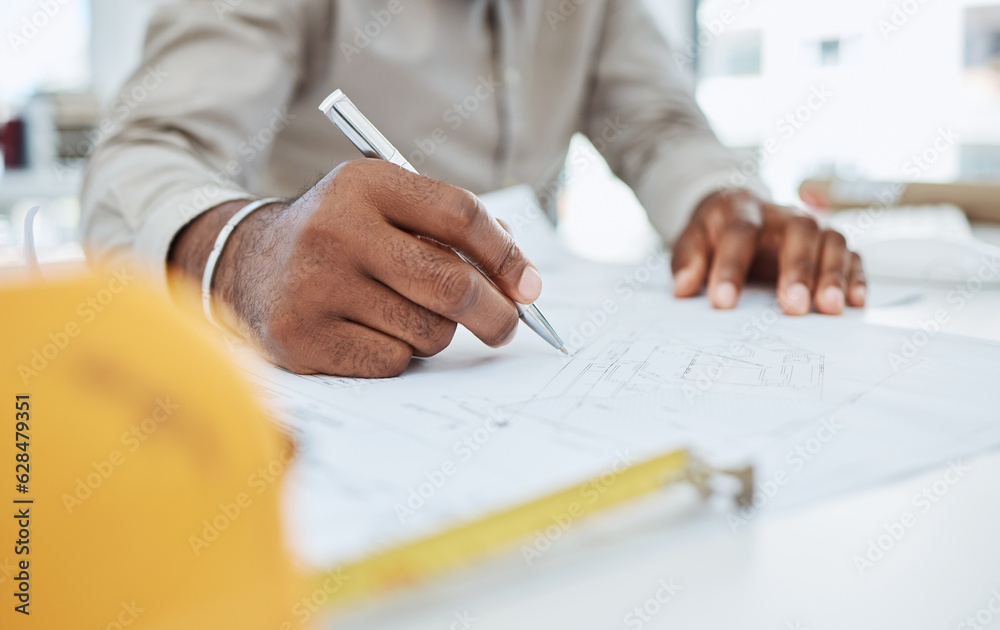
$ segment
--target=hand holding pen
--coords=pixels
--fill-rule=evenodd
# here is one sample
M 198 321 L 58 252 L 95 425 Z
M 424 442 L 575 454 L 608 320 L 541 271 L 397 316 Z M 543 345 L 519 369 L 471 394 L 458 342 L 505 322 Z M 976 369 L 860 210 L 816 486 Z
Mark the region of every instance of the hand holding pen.
M 366 157 L 386 160 L 411 172 L 417 174 L 415 169 L 391 144 L 340 90 L 336 90 L 326 98 L 319 108 L 351 141 Z M 569 353 L 560 338 L 537 307 L 532 304 L 527 305 L 515 302 L 520 319 L 531 329 L 548 343 L 565 354 Z M 475 264 L 457 249 L 456 254 L 471 264 Z
M 297 200 L 267 204 L 238 221 L 218 255 L 207 293 L 215 321 L 252 342 L 271 361 L 293 372 L 384 378 L 400 374 L 413 358 L 435 355 L 449 345 L 459 323 L 494 348 L 510 341 L 517 330 L 519 313 L 515 303 L 531 304 L 541 293 L 541 277 L 500 224 L 488 214 L 476 196 L 464 190 L 414 174 L 384 160 L 360 159 L 341 164 Z M 198 217 L 180 235 L 172 248 L 172 262 L 192 277 L 200 277 L 218 234 L 248 204 L 245 200 L 220 205 Z

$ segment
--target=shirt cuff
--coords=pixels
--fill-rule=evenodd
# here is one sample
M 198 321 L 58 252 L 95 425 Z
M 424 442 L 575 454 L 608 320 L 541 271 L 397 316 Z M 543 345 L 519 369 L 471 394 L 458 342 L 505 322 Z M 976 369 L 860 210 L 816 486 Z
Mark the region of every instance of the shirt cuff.
M 190 192 L 173 196 L 159 203 L 146 215 L 136 233 L 132 250 L 139 258 L 155 285 L 166 292 L 167 286 L 167 261 L 172 243 L 177 234 L 187 225 L 204 212 L 224 203 L 240 200 L 252 201 L 257 197 L 237 188 L 222 188 L 211 182 L 192 188 Z

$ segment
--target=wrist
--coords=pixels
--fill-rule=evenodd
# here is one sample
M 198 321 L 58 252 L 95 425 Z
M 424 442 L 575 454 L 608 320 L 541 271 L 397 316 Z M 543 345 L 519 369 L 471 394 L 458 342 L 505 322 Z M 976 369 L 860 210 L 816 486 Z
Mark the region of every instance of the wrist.
M 258 327 L 268 306 L 273 300 L 274 277 L 280 267 L 280 246 L 286 231 L 280 226 L 282 219 L 288 216 L 283 212 L 289 205 L 284 202 L 274 202 L 260 207 L 238 223 L 228 239 L 217 261 L 211 290 L 214 318 L 219 325 L 236 332 L 244 338 L 259 337 Z
M 207 260 L 219 233 L 228 220 L 251 201 L 245 199 L 221 204 L 202 213 L 183 228 L 175 237 L 168 253 L 167 265 L 171 272 L 169 276 L 169 288 L 176 297 L 189 291 L 192 285 L 200 285 Z
M 175 238 L 170 250 L 167 263 L 170 270 L 168 285 L 175 299 L 182 302 L 195 304 L 200 301 L 201 287 L 209 256 L 222 229 L 238 212 L 253 201 L 239 200 L 222 204 L 203 213 L 185 227 Z M 233 313 L 235 305 L 233 300 L 241 297 L 243 292 L 237 290 L 237 283 L 243 281 L 236 269 L 248 262 L 256 262 L 240 253 L 259 239 L 253 235 L 267 232 L 270 216 L 276 207 L 282 208 L 285 204 L 269 204 L 248 216 L 239 223 L 226 242 L 222 254 L 216 262 L 211 291 L 215 317 L 217 321 L 233 330 L 245 333 Z M 250 276 L 257 275 L 251 271 Z

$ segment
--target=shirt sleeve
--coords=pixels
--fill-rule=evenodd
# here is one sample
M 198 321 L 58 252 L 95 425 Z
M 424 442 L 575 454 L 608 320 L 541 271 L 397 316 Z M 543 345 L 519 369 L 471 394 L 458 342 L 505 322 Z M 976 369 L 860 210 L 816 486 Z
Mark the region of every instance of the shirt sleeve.
M 587 108 L 586 133 L 608 162 L 613 172 L 631 187 L 644 207 L 651 222 L 665 240 L 671 242 L 680 234 L 699 203 L 712 193 L 728 188 L 747 189 L 764 198 L 770 197 L 767 188 L 757 179 L 743 174 L 735 156 L 720 144 L 694 99 L 689 80 L 676 61 L 652 17 L 639 0 L 609 0 L 604 28 L 597 55 L 593 94 Z
M 287 105 L 299 82 L 305 43 L 306 1 L 243 0 L 238 3 L 184 0 L 160 7 L 147 31 L 142 65 L 129 77 L 98 130 L 104 137 L 87 164 L 81 198 L 83 243 L 91 264 L 108 265 L 121 258 L 138 259 L 154 278 L 164 287 L 167 255 L 175 235 L 198 214 L 227 201 L 255 198 L 251 191 L 267 161 L 272 139 L 288 122 Z

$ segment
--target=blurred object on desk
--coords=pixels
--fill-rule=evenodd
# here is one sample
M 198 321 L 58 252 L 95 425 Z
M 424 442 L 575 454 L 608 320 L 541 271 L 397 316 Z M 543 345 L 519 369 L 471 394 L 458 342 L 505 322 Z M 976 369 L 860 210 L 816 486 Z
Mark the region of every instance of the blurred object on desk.
M 956 205 L 937 205 L 850 209 L 837 212 L 830 219 L 831 226 L 844 234 L 850 247 L 862 256 L 867 274 L 875 278 L 949 284 L 977 278 L 984 283 L 1000 284 L 1000 273 L 996 268 L 1000 263 L 1000 248 L 976 239 L 966 217 Z
M 23 119 L 12 117 L 0 126 L 0 152 L 3 156 L 3 166 L 7 169 L 23 168 L 27 162 L 25 146 L 25 127 Z
M 959 207 L 970 221 L 1000 222 L 1000 182 L 978 181 L 947 183 L 905 182 L 883 182 L 863 180 L 829 180 L 811 179 L 803 182 L 798 190 L 802 201 L 813 208 L 834 210 L 859 207 L 886 208 L 897 206 L 952 204 Z

